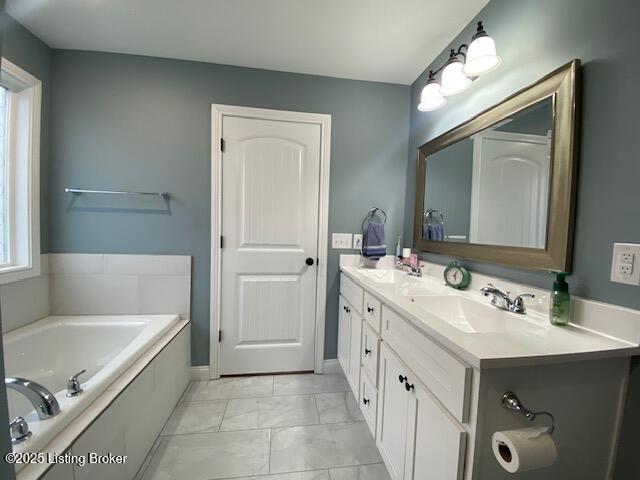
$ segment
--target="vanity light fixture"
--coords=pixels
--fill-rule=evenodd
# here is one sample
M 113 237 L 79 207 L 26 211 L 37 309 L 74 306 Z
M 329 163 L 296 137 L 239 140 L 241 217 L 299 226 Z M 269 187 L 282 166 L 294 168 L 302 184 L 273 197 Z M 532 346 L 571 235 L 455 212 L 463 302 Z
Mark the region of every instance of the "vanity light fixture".
M 418 110 L 423 112 L 438 109 L 446 103 L 446 97 L 458 94 L 467 89 L 476 78 L 496 68 L 502 60 L 497 54 L 494 40 L 486 32 L 480 20 L 477 25 L 477 30 L 472 39 L 470 45 L 463 44 L 457 49 L 451 49 L 449 59 L 441 66 L 435 70 L 430 70 L 427 83 L 422 91 Z M 442 71 L 440 85 L 436 79 L 436 75 Z

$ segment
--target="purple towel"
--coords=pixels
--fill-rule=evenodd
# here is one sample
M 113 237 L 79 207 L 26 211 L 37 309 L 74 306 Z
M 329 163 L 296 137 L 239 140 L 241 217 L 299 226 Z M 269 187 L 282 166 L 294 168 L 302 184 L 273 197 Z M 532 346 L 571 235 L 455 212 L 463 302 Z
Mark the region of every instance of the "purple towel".
M 363 245 L 362 252 L 364 256 L 374 260 L 378 260 L 386 255 L 384 224 L 380 223 L 369 222 L 365 232 L 363 232 Z
M 445 237 L 445 233 L 444 224 L 429 224 L 427 227 L 428 239 L 434 241 L 444 241 Z

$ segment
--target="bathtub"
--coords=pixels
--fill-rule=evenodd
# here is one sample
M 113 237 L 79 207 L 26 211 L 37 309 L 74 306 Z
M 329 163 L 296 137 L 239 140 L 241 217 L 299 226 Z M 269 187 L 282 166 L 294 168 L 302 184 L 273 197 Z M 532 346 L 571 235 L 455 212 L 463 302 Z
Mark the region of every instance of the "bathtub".
M 33 434 L 30 439 L 13 447 L 15 452 L 39 452 L 81 413 L 134 363 L 145 352 L 180 320 L 179 315 L 121 315 L 117 316 L 51 316 L 7 333 L 3 337 L 4 347 L 5 373 L 7 377 L 23 377 L 40 383 L 55 395 L 61 410 L 56 417 L 40 421 L 30 403 L 19 393 L 8 389 L 9 417 L 24 416 Z M 83 369 L 87 371 L 79 377 L 84 392 L 74 397 L 66 397 L 66 379 Z

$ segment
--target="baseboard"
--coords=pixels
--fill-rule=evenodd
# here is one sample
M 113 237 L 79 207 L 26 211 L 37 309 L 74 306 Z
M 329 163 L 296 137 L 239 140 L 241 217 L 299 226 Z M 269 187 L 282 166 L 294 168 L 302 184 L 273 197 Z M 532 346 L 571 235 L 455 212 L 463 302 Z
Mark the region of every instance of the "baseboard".
M 204 365 L 206 366 L 192 366 L 191 369 L 191 376 L 192 380 L 209 380 L 209 366 Z
M 337 359 L 325 359 L 324 362 L 324 373 L 339 373 L 340 369 L 339 364 Z

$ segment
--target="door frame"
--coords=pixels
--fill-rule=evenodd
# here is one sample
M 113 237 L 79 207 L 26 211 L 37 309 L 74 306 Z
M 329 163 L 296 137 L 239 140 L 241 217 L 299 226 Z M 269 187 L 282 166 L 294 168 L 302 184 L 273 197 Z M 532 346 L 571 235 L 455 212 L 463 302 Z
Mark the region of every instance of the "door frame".
M 222 126 L 224 117 L 240 117 L 244 118 L 314 124 L 319 125 L 321 130 L 320 147 L 320 166 L 318 236 L 318 260 L 316 272 L 315 342 L 314 361 L 314 373 L 319 374 L 324 373 L 324 344 L 326 309 L 326 294 L 328 255 L 328 224 L 331 132 L 331 114 L 310 113 L 216 104 L 212 104 L 211 113 L 212 142 L 211 147 L 211 243 L 210 288 L 209 379 L 216 379 L 220 377 L 220 347 L 218 339 L 218 333 L 220 329 L 221 291 L 220 277 L 221 273 L 221 255 L 220 241 L 222 213 Z

